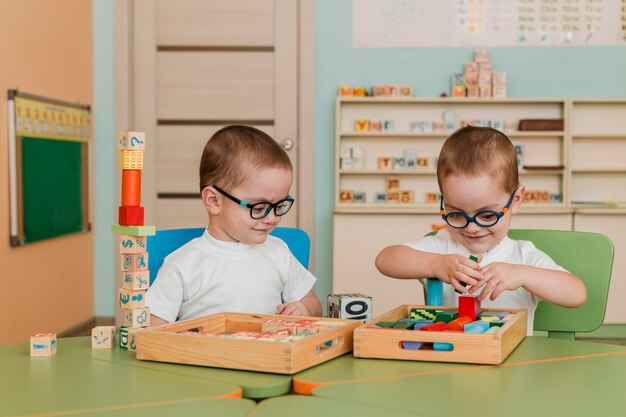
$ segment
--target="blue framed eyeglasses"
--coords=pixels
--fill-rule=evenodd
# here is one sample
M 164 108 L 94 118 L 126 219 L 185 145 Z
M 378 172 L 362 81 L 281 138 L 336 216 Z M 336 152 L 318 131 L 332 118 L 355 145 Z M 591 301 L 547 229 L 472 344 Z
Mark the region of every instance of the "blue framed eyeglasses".
M 443 195 L 441 196 L 440 203 L 440 213 L 443 220 L 450 226 L 457 229 L 465 228 L 470 223 L 474 223 L 481 227 L 490 227 L 495 225 L 508 211 L 515 195 L 516 189 L 511 195 L 507 203 L 500 211 L 488 210 L 481 210 L 471 217 L 462 212 L 453 212 L 446 214 L 443 205 Z
M 254 219 L 261 219 L 266 217 L 273 209 L 276 216 L 284 216 L 290 209 L 295 201 L 293 197 L 289 196 L 286 198 L 275 203 L 266 202 L 250 203 L 245 202 L 233 196 L 215 185 L 206 185 L 201 188 L 212 187 L 226 197 L 236 203 L 243 207 L 249 208 L 250 212 L 250 216 Z

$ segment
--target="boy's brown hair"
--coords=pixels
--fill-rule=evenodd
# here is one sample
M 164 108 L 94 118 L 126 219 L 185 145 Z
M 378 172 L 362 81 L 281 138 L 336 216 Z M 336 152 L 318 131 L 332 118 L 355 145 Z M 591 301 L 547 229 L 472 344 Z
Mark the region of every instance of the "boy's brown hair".
M 440 153 L 437 166 L 437 179 L 441 190 L 442 181 L 450 175 L 456 175 L 479 176 L 485 174 L 499 182 L 507 193 L 511 193 L 516 190 L 519 185 L 519 177 L 516 152 L 514 146 L 506 135 L 499 131 L 491 128 L 470 126 L 466 126 L 457 130 L 445 142 Z
M 241 184 L 247 176 L 259 169 L 278 168 L 293 169 L 290 159 L 282 147 L 267 134 L 253 127 L 240 125 L 231 125 L 223 128 L 214 133 L 205 146 L 202 154 L 199 171 L 200 190 L 209 185 L 215 184 L 226 190 L 230 190 Z

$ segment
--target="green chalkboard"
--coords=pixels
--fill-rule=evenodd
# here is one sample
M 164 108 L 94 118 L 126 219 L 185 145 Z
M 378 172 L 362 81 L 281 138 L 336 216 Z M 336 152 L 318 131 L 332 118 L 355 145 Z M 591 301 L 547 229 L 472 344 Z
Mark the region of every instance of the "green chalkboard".
M 84 158 L 86 143 L 26 137 L 21 137 L 21 160 L 24 243 L 29 243 L 83 230 L 83 167 L 87 162 Z

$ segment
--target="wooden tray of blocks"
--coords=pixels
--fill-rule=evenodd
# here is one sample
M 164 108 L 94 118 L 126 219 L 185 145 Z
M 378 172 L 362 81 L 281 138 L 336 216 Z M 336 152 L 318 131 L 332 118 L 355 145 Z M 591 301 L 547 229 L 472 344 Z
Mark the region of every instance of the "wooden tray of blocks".
M 222 313 L 201 318 L 182 321 L 157 327 L 137 333 L 137 359 L 276 373 L 285 374 L 293 374 L 351 351 L 353 346 L 353 330 L 360 325 L 360 321 L 325 318 L 233 313 Z
M 488 333 L 477 334 L 463 332 L 462 330 L 422 331 L 413 329 L 418 322 L 436 322 L 439 314 L 453 314 L 458 310 L 454 307 L 402 305 L 358 327 L 354 333 L 354 357 L 467 363 L 486 364 L 501 364 L 526 335 L 527 323 L 527 313 L 525 309 L 509 309 L 505 310 L 491 309 L 480 309 L 480 315 L 488 322 L 493 322 Z

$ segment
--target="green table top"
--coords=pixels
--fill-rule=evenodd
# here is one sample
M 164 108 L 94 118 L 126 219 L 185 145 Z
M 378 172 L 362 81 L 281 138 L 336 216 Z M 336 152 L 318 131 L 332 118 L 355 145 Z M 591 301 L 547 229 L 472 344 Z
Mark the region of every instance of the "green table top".
M 152 405 L 130 405 L 123 408 L 112 409 L 108 409 L 97 411 L 73 412 L 65 414 L 54 414 L 54 416 L 93 417 L 149 417 L 170 416 L 193 417 L 223 416 L 236 417 L 245 417 L 250 415 L 251 411 L 257 404 L 252 400 L 228 398 L 230 399 L 193 400 L 168 404 Z
M 487 367 L 492 365 L 483 365 L 452 363 L 355 358 L 349 354 L 336 359 L 306 370 L 294 375 L 294 391 L 301 394 L 310 394 L 315 387 L 350 382 L 381 380 L 408 376 L 429 375 L 444 373 L 460 372 Z M 581 342 L 571 342 L 558 339 L 550 339 L 543 337 L 526 337 L 511 354 L 503 364 L 521 363 L 523 362 L 548 360 L 594 354 L 605 354 L 609 352 L 617 352 L 626 350 L 623 346 Z
M 420 415 L 413 412 L 409 413 L 391 409 L 326 398 L 295 395 L 290 395 L 277 398 L 272 398 L 261 402 L 251 415 L 251 417 L 284 417 L 288 416 L 307 417 L 346 417 L 350 416 L 367 417 L 419 417 Z
M 88 412 L 116 410 L 132 407 L 157 406 L 203 400 L 241 396 L 241 390 L 238 386 L 190 376 L 186 376 L 139 367 L 133 367 L 109 361 L 93 360 L 77 356 L 58 353 L 50 357 L 29 357 L 28 346 L 0 346 L 0 416 L 4 416 L 42 413 L 42 415 L 59 414 L 70 412 Z
M 242 388 L 244 398 L 264 398 L 282 395 L 290 391 L 291 387 L 291 376 L 266 373 L 254 372 L 197 366 L 136 360 L 134 353 L 118 347 L 110 349 L 91 349 L 91 337 L 78 337 L 76 338 L 64 338 L 58 339 L 58 354 L 71 355 L 102 361 L 119 363 L 125 365 L 167 372 L 179 375 L 189 376 L 236 385 Z
M 313 389 L 315 396 L 386 408 L 404 412 L 416 412 L 431 416 L 449 416 L 460 415 L 467 417 L 550 415 L 577 416 L 626 416 L 626 402 L 624 398 L 626 387 L 626 353 L 623 346 L 617 346 L 540 338 L 527 338 L 504 364 L 497 366 L 480 366 L 451 368 L 442 371 L 364 378 L 358 381 L 330 384 Z

